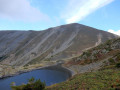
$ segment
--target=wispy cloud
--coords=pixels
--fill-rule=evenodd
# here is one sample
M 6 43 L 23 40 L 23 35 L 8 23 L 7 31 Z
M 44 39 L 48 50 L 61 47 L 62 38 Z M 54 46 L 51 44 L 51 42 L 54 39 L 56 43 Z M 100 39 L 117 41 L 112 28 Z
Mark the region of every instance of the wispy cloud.
M 64 13 L 63 11 L 61 17 L 66 20 L 64 21 L 67 23 L 72 23 L 80 21 L 93 12 L 102 7 L 112 2 L 113 1 L 115 0 L 69 0 L 68 6 L 67 4 L 65 11 L 64 9 Z
M 109 29 L 108 32 L 115 34 L 120 36 L 120 30 L 114 31 L 116 30 Z
M 41 12 L 36 8 L 30 5 L 30 1 L 26 0 L 0 0 L 0 18 L 10 19 L 13 20 L 28 21 L 28 22 L 31 21 L 31 22 L 36 21 L 44 20 L 48 19 L 48 16 L 45 14 Z

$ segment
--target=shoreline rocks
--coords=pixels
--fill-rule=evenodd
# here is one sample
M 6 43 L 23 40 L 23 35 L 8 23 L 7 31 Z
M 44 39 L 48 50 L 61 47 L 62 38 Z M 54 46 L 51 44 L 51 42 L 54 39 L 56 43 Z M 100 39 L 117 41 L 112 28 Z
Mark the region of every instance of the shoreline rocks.
M 50 65 L 36 68 L 29 70 L 30 69 L 26 70 L 18 71 L 13 74 L 3 75 L 5 76 L 0 76 L 0 79 L 8 78 L 9 77 L 13 77 L 17 75 L 21 75 L 19 74 L 30 72 L 34 70 L 43 69 L 51 69 L 56 70 L 54 69 L 65 72 L 69 74 L 69 77 L 72 77 L 74 74 L 75 73 L 71 70 L 65 67 L 60 64 L 56 64 L 54 65 Z

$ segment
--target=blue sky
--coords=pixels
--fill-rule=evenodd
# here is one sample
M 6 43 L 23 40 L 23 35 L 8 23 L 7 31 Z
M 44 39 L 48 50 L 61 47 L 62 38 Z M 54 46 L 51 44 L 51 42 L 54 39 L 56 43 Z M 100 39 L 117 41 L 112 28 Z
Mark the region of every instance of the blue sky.
M 78 23 L 86 25 L 99 29 L 106 31 L 107 31 L 120 35 L 120 0 L 0 0 L 0 30 L 42 30 L 46 29 L 50 27 L 53 27 L 65 24 L 74 23 Z

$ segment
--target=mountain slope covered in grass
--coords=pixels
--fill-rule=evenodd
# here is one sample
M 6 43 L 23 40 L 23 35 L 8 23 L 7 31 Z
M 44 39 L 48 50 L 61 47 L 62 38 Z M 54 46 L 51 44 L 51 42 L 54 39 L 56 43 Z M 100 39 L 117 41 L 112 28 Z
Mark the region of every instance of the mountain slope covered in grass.
M 119 90 L 120 88 L 120 68 L 116 68 L 115 66 L 112 66 L 104 68 L 104 70 L 100 70 L 95 72 L 89 72 L 81 74 L 78 74 L 74 76 L 68 80 L 64 82 L 52 85 L 53 86 L 46 87 L 46 90 L 67 90 L 65 89 L 70 90 Z

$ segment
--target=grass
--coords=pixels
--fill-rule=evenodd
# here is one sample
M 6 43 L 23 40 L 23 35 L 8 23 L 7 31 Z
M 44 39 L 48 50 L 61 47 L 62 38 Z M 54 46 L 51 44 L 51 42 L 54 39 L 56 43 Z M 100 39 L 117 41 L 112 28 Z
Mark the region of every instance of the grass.
M 46 87 L 46 90 L 120 90 L 120 68 L 116 68 L 115 65 L 111 65 L 111 66 L 104 67 L 104 69 L 102 69 L 96 72 L 91 72 L 80 74 L 78 74 L 74 76 L 68 80 L 64 82 L 57 84 L 55 84 L 51 86 Z
M 12 81 L 11 86 L 12 90 L 44 90 L 46 84 L 44 83 L 46 82 L 41 82 L 41 80 L 40 79 L 36 80 L 35 80 L 33 76 L 31 79 L 29 79 L 27 84 L 23 84 L 19 86 L 15 86 L 15 83 L 13 82 Z

